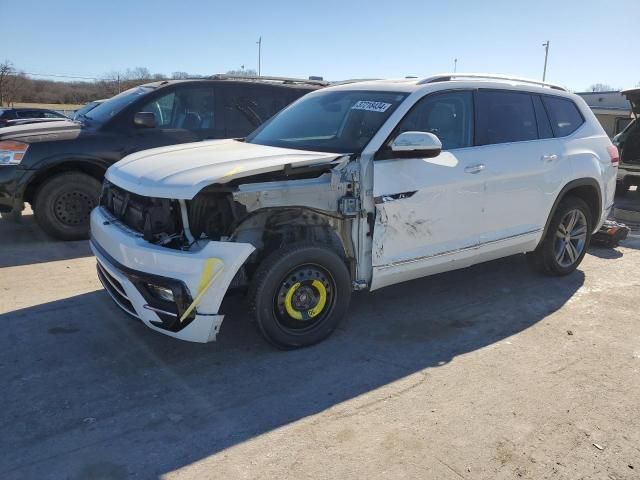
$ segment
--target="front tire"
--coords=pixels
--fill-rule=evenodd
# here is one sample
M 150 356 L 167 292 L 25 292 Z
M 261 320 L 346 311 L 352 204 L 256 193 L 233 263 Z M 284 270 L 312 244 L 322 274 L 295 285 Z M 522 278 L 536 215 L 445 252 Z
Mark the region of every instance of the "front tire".
M 257 269 L 249 291 L 249 295 L 258 328 L 267 341 L 279 348 L 290 349 L 313 345 L 323 340 L 331 334 L 340 323 L 348 308 L 351 291 L 350 274 L 342 258 L 328 248 L 313 244 L 294 244 L 280 248 L 268 256 Z
M 582 261 L 589 245 L 593 228 L 593 222 L 591 212 L 587 204 L 578 197 L 568 196 L 561 200 L 550 222 L 545 236 L 536 250 L 527 254 L 527 258 L 534 269 L 548 275 L 559 276 L 566 275 L 574 271 Z
M 101 188 L 100 182 L 91 176 L 78 172 L 68 172 L 57 175 L 45 182 L 38 191 L 34 204 L 34 214 L 37 222 L 44 231 L 53 237 L 60 240 L 74 240 L 87 239 L 89 235 L 89 216 L 92 209 L 98 205 Z

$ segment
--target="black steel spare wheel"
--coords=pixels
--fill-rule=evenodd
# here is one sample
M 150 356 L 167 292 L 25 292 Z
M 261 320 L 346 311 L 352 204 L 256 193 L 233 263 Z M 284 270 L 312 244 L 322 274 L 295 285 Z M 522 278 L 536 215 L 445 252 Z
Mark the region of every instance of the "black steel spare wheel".
M 274 313 L 281 328 L 292 334 L 301 334 L 317 326 L 329 316 L 334 309 L 335 291 L 335 285 L 332 275 L 319 265 L 307 264 L 295 268 L 286 274 L 274 299 Z
M 254 274 L 249 292 L 249 296 L 259 330 L 268 341 L 281 348 L 296 348 L 311 345 L 324 339 L 334 331 L 347 311 L 351 292 L 351 277 L 343 259 L 331 249 L 321 245 L 302 243 L 284 246 L 273 252 L 263 260 Z
M 35 217 L 40 227 L 53 237 L 63 240 L 75 240 L 88 238 L 90 213 L 98 205 L 101 187 L 101 183 L 89 175 L 79 172 L 66 172 L 52 177 L 42 184 L 36 194 L 35 200 L 33 204 Z
M 54 212 L 58 220 L 65 225 L 74 226 L 88 223 L 90 213 L 96 205 L 96 199 L 82 191 L 74 190 L 63 191 L 54 201 Z

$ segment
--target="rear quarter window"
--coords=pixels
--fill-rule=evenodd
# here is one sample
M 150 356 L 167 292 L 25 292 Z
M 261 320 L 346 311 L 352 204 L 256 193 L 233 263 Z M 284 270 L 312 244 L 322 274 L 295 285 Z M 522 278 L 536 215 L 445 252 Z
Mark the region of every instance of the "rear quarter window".
M 574 132 L 584 123 L 584 119 L 578 108 L 572 100 L 558 97 L 544 96 L 543 102 L 549 114 L 553 131 L 555 137 L 562 137 L 570 135 Z

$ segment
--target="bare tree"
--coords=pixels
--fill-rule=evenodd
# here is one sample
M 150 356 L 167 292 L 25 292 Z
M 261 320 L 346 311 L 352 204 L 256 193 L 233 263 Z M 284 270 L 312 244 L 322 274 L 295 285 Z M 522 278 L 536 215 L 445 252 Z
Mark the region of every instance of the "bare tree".
M 8 60 L 6 60 L 2 63 L 0 63 L 0 107 L 4 105 L 5 101 L 7 101 L 7 90 L 11 81 L 9 77 L 15 73 L 15 70 L 12 63 Z
M 24 101 L 25 96 L 27 95 L 30 89 L 31 85 L 30 81 L 23 72 L 14 72 L 11 74 L 6 76 L 3 81 L 4 99 L 8 106 L 17 101 Z
M 187 72 L 177 71 L 178 72 L 173 72 L 171 76 L 172 79 L 187 79 L 189 78 L 189 74 Z
M 590 91 L 595 92 L 602 92 L 613 91 L 614 89 L 611 85 L 607 84 L 599 83 L 595 83 L 597 84 L 594 84 L 589 87 Z
M 231 70 L 226 72 L 227 75 L 246 77 L 254 77 L 258 76 L 256 70 L 252 69 L 242 69 L 238 70 Z
M 133 69 L 127 69 L 125 76 L 127 80 L 138 81 L 144 81 L 151 80 L 152 76 L 149 70 L 145 67 L 137 67 Z

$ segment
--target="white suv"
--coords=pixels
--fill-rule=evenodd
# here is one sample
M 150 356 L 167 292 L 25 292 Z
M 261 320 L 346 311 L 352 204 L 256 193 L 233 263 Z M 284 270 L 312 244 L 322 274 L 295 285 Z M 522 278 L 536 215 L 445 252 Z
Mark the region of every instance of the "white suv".
M 214 341 L 222 323 L 221 303 L 229 289 L 246 287 L 257 325 L 267 340 L 284 349 L 310 345 L 327 337 L 345 316 L 352 290 L 369 290 L 510 255 L 526 252 L 535 268 L 552 275 L 565 275 L 576 269 L 585 254 L 592 232 L 597 230 L 612 208 L 619 154 L 584 101 L 560 87 L 527 80 L 479 74 L 448 74 L 425 78 L 346 83 L 306 94 L 245 139 L 210 141 L 159 148 L 132 154 L 108 169 L 100 206 L 91 213 L 92 247 L 97 258 L 99 278 L 116 303 L 151 328 L 180 339 L 199 342 Z

